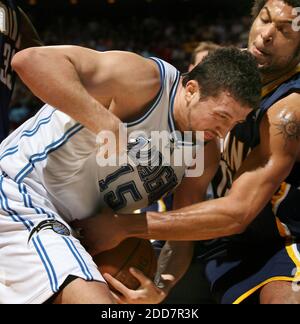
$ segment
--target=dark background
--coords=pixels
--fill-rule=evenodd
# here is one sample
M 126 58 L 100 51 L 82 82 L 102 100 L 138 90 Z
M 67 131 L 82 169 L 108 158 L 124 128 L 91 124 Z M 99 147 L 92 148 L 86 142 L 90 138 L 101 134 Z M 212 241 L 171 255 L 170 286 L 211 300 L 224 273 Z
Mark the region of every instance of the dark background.
M 19 4 L 26 10 L 36 13 L 47 13 L 48 17 L 44 15 L 43 19 L 51 18 L 50 15 L 58 13 L 70 16 L 76 14 L 87 17 L 91 17 L 107 15 L 118 17 L 125 17 L 134 14 L 148 15 L 165 16 L 173 15 L 177 17 L 185 15 L 193 15 L 200 12 L 209 18 L 214 18 L 219 15 L 226 16 L 234 16 L 240 14 L 247 14 L 251 6 L 252 0 L 110 0 L 75 0 L 76 4 L 72 4 L 72 0 L 18 0 Z M 35 5 L 30 5 L 30 3 L 35 3 Z

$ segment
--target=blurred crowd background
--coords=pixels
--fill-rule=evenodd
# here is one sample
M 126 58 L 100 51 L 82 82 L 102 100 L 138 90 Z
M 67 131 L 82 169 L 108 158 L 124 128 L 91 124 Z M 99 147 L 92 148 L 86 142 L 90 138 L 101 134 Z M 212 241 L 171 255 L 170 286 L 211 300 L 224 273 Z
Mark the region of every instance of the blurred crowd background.
M 55 45 L 68 44 L 84 46 L 100 51 L 115 50 L 126 50 L 135 52 L 145 56 L 157 56 L 171 63 L 184 73 L 187 69 L 192 51 L 200 41 L 212 41 L 222 45 L 234 45 L 240 47 L 246 47 L 249 27 L 251 23 L 250 9 L 253 0 L 96 0 L 18 0 L 19 4 L 31 19 L 45 45 Z M 11 105 L 10 117 L 12 130 L 36 112 L 43 104 L 28 91 L 21 83 L 17 82 Z

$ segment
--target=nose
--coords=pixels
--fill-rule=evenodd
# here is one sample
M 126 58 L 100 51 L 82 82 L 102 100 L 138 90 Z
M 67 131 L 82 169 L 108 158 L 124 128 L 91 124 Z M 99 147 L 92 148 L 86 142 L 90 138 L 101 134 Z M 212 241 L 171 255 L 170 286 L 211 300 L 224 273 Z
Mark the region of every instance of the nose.
M 262 30 L 261 35 L 264 45 L 269 44 L 273 42 L 275 29 L 276 29 L 274 24 L 269 24 Z

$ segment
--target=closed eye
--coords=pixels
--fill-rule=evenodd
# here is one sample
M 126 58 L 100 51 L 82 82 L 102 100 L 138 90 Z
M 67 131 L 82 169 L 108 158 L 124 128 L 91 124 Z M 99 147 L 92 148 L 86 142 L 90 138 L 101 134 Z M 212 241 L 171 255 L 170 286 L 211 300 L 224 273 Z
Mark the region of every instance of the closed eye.
M 269 19 L 267 18 L 260 17 L 262 18 L 260 18 L 262 22 L 263 23 L 265 24 L 269 23 Z
M 227 120 L 228 118 L 228 116 L 224 114 L 218 113 L 217 114 L 220 118 L 225 119 Z

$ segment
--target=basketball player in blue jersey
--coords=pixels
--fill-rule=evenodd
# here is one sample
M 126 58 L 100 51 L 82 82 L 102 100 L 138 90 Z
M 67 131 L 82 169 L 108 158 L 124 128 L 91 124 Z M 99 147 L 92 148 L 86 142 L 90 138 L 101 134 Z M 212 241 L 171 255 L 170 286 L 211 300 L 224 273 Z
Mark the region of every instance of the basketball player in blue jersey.
M 193 152 L 198 146 L 178 139 L 175 131 L 204 131 L 204 141 L 224 135 L 251 112 L 258 105 L 261 91 L 259 74 L 255 60 L 251 54 L 232 48 L 215 51 L 184 77 L 171 65 L 157 58 L 146 59 L 130 52 L 99 52 L 77 46 L 60 46 L 25 49 L 14 56 L 12 66 L 35 95 L 47 103 L 39 112 L 10 135 L 0 146 L 0 241 L 0 279 L 0 303 L 42 303 L 50 299 L 55 303 L 114 303 L 113 297 L 89 254 L 72 234 L 69 224 L 76 219 L 83 219 L 90 216 L 96 207 L 109 207 L 119 213 L 132 213 L 137 209 L 148 206 L 164 195 L 178 187 L 191 164 L 187 161 L 177 167 L 173 160 L 168 165 L 145 163 L 131 163 L 119 165 L 99 166 L 97 158 L 98 153 L 97 134 L 102 131 L 111 131 L 118 135 L 120 122 L 126 122 L 128 130 L 128 145 L 138 149 L 140 144 L 147 143 L 152 131 L 163 131 L 168 134 L 168 143 L 172 156 L 182 147 Z M 157 149 L 155 157 L 162 159 L 162 152 Z M 215 143 L 206 145 L 205 150 L 211 150 Z
M 134 236 L 157 239 L 176 240 L 205 240 L 226 237 L 213 243 L 206 256 L 206 273 L 217 301 L 223 303 L 239 303 L 254 300 L 264 304 L 283 303 L 300 303 L 300 294 L 298 285 L 300 278 L 300 220 L 299 216 L 300 184 L 299 164 L 300 160 L 300 114 L 299 110 L 300 96 L 300 43 L 299 20 L 295 13 L 294 7 L 300 8 L 300 0 L 256 0 L 253 10 L 254 20 L 249 37 L 249 51 L 256 57 L 265 86 L 263 90 L 260 110 L 248 118 L 246 123 L 237 126 L 226 139 L 224 152 L 219 170 L 214 180 L 216 194 L 221 198 L 193 205 L 176 211 L 163 213 L 148 212 L 142 216 L 114 217 L 113 221 L 106 217 L 86 221 L 79 224 L 87 232 L 86 241 L 96 251 L 108 248 L 124 238 Z M 160 301 L 174 283 L 174 277 L 179 276 L 178 268 L 185 270 L 187 266 L 171 258 L 169 265 L 165 266 L 165 273 L 171 274 L 164 289 L 159 290 L 139 273 L 135 273 L 145 288 L 139 291 L 130 291 L 111 278 L 107 277 L 123 294 L 122 302 L 143 302 Z M 196 192 L 202 192 L 208 182 L 203 176 L 196 181 L 191 189 L 182 185 L 182 193 L 190 192 L 190 197 L 182 195 L 183 204 L 188 205 L 202 200 Z M 114 239 L 100 234 L 99 227 L 110 221 Z M 185 255 L 193 255 L 186 251 Z
M 0 21 L 0 142 L 9 135 L 9 120 L 8 115 L 9 105 L 15 81 L 15 73 L 11 67 L 11 61 L 14 54 L 21 49 L 29 47 L 41 45 L 40 39 L 30 21 L 23 11 L 17 5 L 14 0 L 2 0 L 0 3 L 0 14 L 1 12 Z

